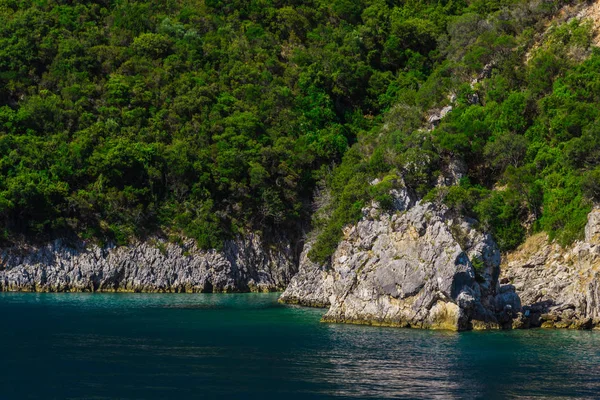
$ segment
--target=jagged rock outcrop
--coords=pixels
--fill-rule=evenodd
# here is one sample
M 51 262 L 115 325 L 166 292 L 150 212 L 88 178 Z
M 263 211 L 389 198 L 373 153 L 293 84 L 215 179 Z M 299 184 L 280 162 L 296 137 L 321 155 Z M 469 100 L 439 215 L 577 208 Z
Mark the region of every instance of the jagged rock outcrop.
M 600 326 L 600 207 L 590 212 L 585 230 L 585 240 L 576 242 L 566 249 L 555 243 L 550 243 L 546 235 L 542 233 L 531 237 L 515 251 L 507 255 L 503 261 L 501 280 L 513 285 L 523 304 L 523 313 L 515 323 L 516 327 L 532 327 L 536 326 L 581 329 Z
M 333 293 L 333 276 L 330 272 L 330 265 L 322 265 L 313 262 L 309 259 L 308 255 L 317 236 L 317 232 L 312 232 L 310 238 L 306 241 L 300 259 L 298 274 L 294 277 L 280 298 L 280 302 L 290 304 L 296 304 L 311 307 L 328 308 L 330 305 L 330 297 Z M 390 193 L 392 197 L 394 209 L 398 211 L 406 210 L 415 204 L 414 196 L 407 190 L 402 190 L 392 189 Z M 362 211 L 365 217 L 374 218 L 378 217 L 381 212 L 379 205 L 374 201 L 369 207 L 365 207 Z M 377 185 L 382 181 L 375 179 L 370 185 Z
M 444 107 L 440 109 L 431 109 L 427 118 L 428 126 L 428 130 L 430 131 L 436 128 L 441 122 L 445 116 L 453 110 L 453 106 L 449 105 Z
M 308 241 L 305 245 L 301 255 L 298 273 L 292 279 L 290 283 L 280 298 L 281 302 L 289 304 L 296 304 L 311 307 L 325 308 L 330 306 L 329 299 L 333 292 L 333 277 L 329 272 L 328 267 L 312 262 L 308 257 L 308 253 L 311 248 L 312 241 Z
M 17 246 L 1 250 L 0 256 L 0 291 L 32 291 L 55 292 L 73 291 L 144 292 L 223 292 L 246 291 L 272 291 L 284 289 L 297 270 L 297 257 L 289 242 L 283 240 L 272 246 L 265 245 L 259 236 L 251 234 L 243 238 L 226 242 L 222 251 L 204 251 L 197 248 L 192 239 L 180 244 L 169 243 L 161 239 L 155 239 L 119 247 L 114 246 L 100 247 L 93 245 L 85 247 L 83 243 L 68 244 L 63 240 L 56 240 L 44 246 Z
M 438 177 L 437 183 L 436 187 L 447 187 L 459 184 L 461 179 L 467 176 L 468 168 L 466 163 L 461 159 L 451 159 L 441 165 L 441 173 Z
M 498 248 L 489 235 L 482 234 L 473 228 L 473 222 L 454 216 L 447 208 L 429 203 L 417 203 L 403 191 L 399 191 L 395 198 L 402 199 L 396 212 L 382 212 L 375 203 L 363 210 L 363 219 L 357 224 L 347 228 L 328 268 L 313 264 L 303 257 L 299 272 L 282 296 L 282 301 L 311 305 L 314 293 L 319 293 L 321 305 L 331 305 L 324 317 L 323 321 L 454 330 L 497 328 L 512 321 L 512 313 L 519 311 L 518 299 L 511 287 L 500 288 L 498 282 L 500 255 Z M 329 295 L 328 301 L 323 300 L 325 295 Z

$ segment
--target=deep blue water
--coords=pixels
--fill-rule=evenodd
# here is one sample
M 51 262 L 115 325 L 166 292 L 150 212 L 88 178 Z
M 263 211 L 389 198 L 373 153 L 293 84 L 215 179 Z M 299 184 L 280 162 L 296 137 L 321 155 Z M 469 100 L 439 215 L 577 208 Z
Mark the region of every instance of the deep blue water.
M 600 332 L 531 330 L 527 331 L 454 333 L 324 324 L 318 322 L 323 311 L 276 304 L 277 294 L 201 294 L 197 295 L 93 294 L 26 294 L 0 293 L 0 399 L 122 399 L 227 398 L 243 399 L 382 398 L 482 398 L 600 398 Z

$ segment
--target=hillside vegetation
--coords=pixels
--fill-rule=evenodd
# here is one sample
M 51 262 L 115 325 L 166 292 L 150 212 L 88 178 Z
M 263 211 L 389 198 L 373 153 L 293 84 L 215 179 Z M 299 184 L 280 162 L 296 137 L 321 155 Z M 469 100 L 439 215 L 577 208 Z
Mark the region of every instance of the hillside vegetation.
M 438 37 L 444 33 L 449 17 L 465 12 L 466 1 L 413 1 L 390 4 L 383 1 L 216 1 L 101 1 L 1 0 L 0 5 L 0 217 L 3 238 L 20 235 L 45 237 L 71 231 L 86 237 L 114 238 L 122 244 L 132 237 L 165 229 L 197 238 L 202 247 L 218 247 L 224 238 L 249 229 L 294 229 L 302 220 L 308 220 L 314 186 L 341 158 L 360 131 L 374 127 L 379 116 L 406 87 L 417 87 L 430 73 L 435 60 Z
M 321 232 L 311 257 L 327 261 L 341 235 L 341 227 L 360 218 L 360 208 L 373 197 L 385 205 L 398 176 L 422 197 L 446 203 L 461 212 L 478 218 L 483 228 L 492 230 L 504 250 L 516 246 L 529 231 L 545 230 L 565 244 L 578 236 L 591 201 L 600 196 L 600 125 L 597 106 L 600 93 L 600 53 L 591 48 L 591 25 L 575 21 L 548 31 L 547 22 L 567 1 L 477 0 L 333 0 L 329 1 L 257 0 L 104 1 L 0 0 L 0 236 L 9 240 L 16 237 L 43 238 L 66 234 L 123 242 L 158 231 L 194 237 L 203 248 L 220 248 L 223 239 L 252 230 L 296 233 L 311 218 L 313 195 L 317 187 L 332 198 L 313 222 Z M 456 187 L 435 188 L 440 172 L 456 161 L 466 163 L 467 173 Z M 428 110 L 450 104 L 454 92 L 454 108 L 434 131 L 424 130 Z M 379 185 L 368 185 L 375 177 L 383 180 Z M 470 83 L 485 70 L 486 78 Z
M 518 2 L 486 14 L 471 10 L 448 21 L 447 35 L 438 40 L 439 51 L 446 56 L 417 88 L 404 88 L 393 107 L 383 116 L 384 124 L 359 134 L 358 142 L 344 156 L 344 160 L 329 179 L 331 201 L 315 221 L 321 232 L 309 256 L 324 263 L 333 252 L 342 234 L 340 228 L 361 218 L 361 208 L 373 198 L 384 207 L 391 206 L 390 188 L 404 184 L 426 200 L 443 203 L 461 214 L 476 218 L 482 230 L 491 232 L 503 251 L 514 249 L 531 233 L 545 230 L 551 239 L 566 245 L 581 237 L 592 203 L 600 199 L 600 52 L 594 45 L 595 31 L 592 22 L 575 18 L 554 18 L 563 4 L 556 2 Z M 440 108 L 452 103 L 453 108 L 433 130 L 428 129 L 424 118 L 431 107 Z M 460 179 L 452 185 L 441 184 L 453 169 L 461 172 Z M 588 4 L 573 2 L 571 9 L 584 9 Z M 377 185 L 368 184 L 378 177 Z

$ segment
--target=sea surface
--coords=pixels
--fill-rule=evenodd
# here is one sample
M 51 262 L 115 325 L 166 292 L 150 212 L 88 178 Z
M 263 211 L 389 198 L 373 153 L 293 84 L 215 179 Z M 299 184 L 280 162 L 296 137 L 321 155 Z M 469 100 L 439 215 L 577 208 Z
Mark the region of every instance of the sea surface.
M 32 294 L 0 293 L 0 399 L 191 399 L 214 398 L 249 399 L 406 398 L 435 399 L 572 398 L 600 398 L 600 331 L 533 330 L 498 332 L 471 332 L 461 333 L 325 324 L 319 322 L 323 310 L 280 305 L 275 294 Z

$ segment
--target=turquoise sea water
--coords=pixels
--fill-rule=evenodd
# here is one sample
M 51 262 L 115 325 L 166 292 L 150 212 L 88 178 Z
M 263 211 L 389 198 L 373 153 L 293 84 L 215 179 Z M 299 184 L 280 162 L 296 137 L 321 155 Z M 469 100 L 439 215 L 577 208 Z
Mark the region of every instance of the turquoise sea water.
M 454 333 L 326 324 L 318 323 L 323 310 L 278 305 L 276 294 L 200 295 L 92 294 L 26 294 L 0 293 L 0 399 L 167 399 L 224 398 L 247 399 L 384 398 L 462 399 L 541 398 L 600 398 L 600 332 L 554 331 L 539 330 L 477 333 Z

